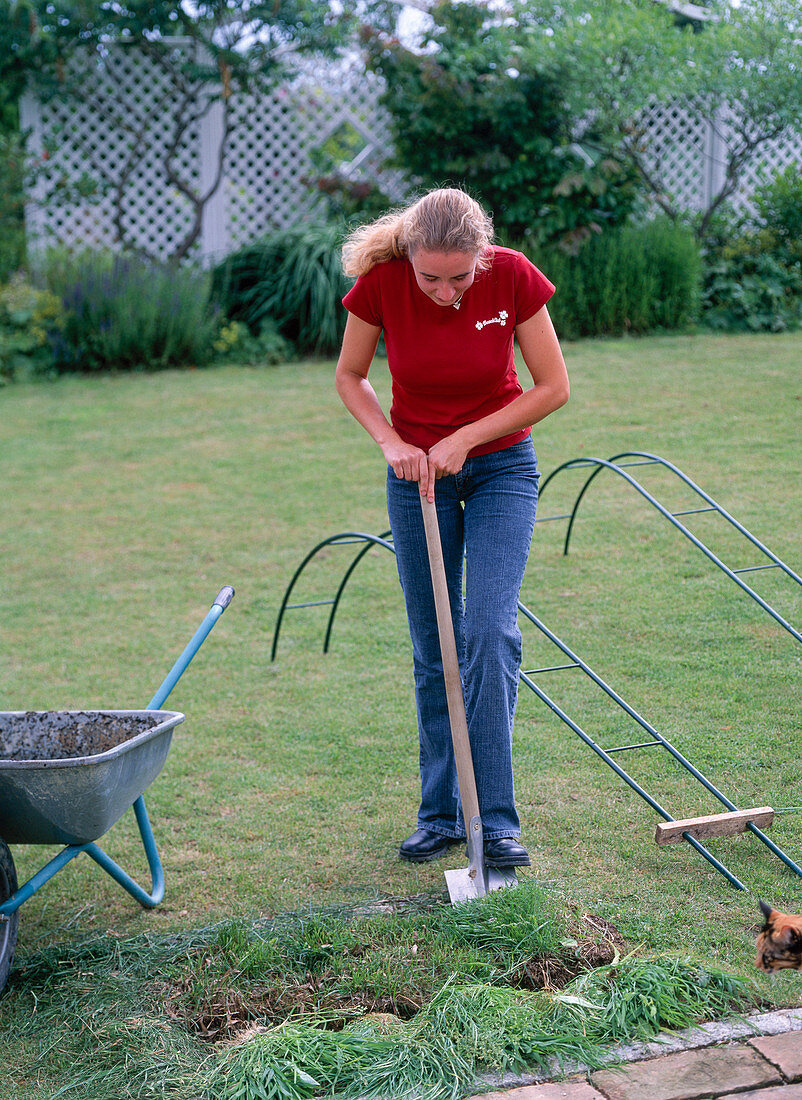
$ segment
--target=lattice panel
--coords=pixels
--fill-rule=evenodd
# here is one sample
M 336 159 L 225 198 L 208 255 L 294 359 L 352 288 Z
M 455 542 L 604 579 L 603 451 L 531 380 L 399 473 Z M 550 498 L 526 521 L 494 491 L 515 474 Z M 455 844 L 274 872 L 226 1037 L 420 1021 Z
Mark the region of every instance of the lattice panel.
M 59 96 L 42 104 L 34 121 L 23 116 L 23 126 L 33 123 L 33 152 L 45 160 L 47 169 L 34 194 L 35 206 L 28 214 L 29 229 L 40 243 L 58 242 L 74 247 L 120 247 L 121 241 L 154 257 L 170 257 L 190 227 L 193 214 L 190 202 L 167 180 L 163 164 L 171 135 L 163 123 L 175 91 L 166 75 L 142 52 L 122 47 L 110 51 L 101 63 L 90 53 L 75 61 L 67 75 L 67 85 L 74 81 L 80 89 L 77 96 Z M 201 164 L 200 126 L 196 121 L 189 126 L 175 158 L 176 170 L 189 187 L 198 187 Z M 81 198 L 74 192 L 82 185 L 92 193 Z
M 284 228 L 312 217 L 323 201 L 312 181 L 334 169 L 352 181 L 372 181 L 394 199 L 404 194 L 403 174 L 382 167 L 389 149 L 389 121 L 378 102 L 382 87 L 379 78 L 352 67 L 317 65 L 305 65 L 293 82 L 278 89 L 267 99 L 242 101 L 236 112 L 237 123 L 226 161 L 225 214 L 233 249 L 275 228 Z
M 171 258 L 193 222 L 192 205 L 165 176 L 164 163 L 176 91 L 159 65 L 133 46 L 112 48 L 101 62 L 88 55 L 83 60 L 78 98 L 63 96 L 41 104 L 28 95 L 22 102 L 22 126 L 32 132 L 30 151 L 47 167 L 33 192 L 26 216 L 32 245 L 57 242 L 73 247 L 120 247 L 122 240 L 154 257 Z M 208 262 L 273 230 L 315 218 L 323 200 L 312 181 L 335 170 L 352 181 L 374 181 L 394 201 L 402 198 L 408 186 L 402 173 L 384 167 L 391 144 L 389 120 L 379 103 L 382 82 L 353 59 L 338 64 L 301 62 L 294 77 L 269 95 L 240 99 L 232 106 L 234 127 L 225 156 L 223 184 L 205 211 L 201 235 L 190 257 Z M 677 207 L 693 211 L 704 208 L 720 185 L 728 130 L 725 115 L 714 130 L 690 104 L 652 105 L 644 116 L 651 168 Z M 207 187 L 216 167 L 222 131 L 222 107 L 218 105 L 188 128 L 177 150 L 176 165 L 182 179 L 193 189 Z M 733 205 L 751 213 L 750 196 L 756 184 L 791 163 L 802 164 L 802 134 L 797 134 L 764 148 L 747 169 Z M 197 87 L 196 116 L 216 90 Z M 92 197 L 76 193 L 81 182 L 96 185 Z
M 794 133 L 765 143 L 751 160 L 747 162 L 741 175 L 738 188 L 730 200 L 739 212 L 749 215 L 757 213 L 752 199 L 755 190 L 792 165 L 796 165 L 799 171 L 802 171 L 802 135 Z M 731 142 L 734 136 L 734 128 L 730 121 L 732 114 L 724 115 L 722 129 L 721 142 Z
M 710 137 L 708 125 L 684 104 L 655 104 L 645 113 L 641 122 L 645 129 L 648 152 L 647 160 L 650 171 L 677 208 L 692 211 L 701 209 L 706 203 L 709 190 L 709 147 Z

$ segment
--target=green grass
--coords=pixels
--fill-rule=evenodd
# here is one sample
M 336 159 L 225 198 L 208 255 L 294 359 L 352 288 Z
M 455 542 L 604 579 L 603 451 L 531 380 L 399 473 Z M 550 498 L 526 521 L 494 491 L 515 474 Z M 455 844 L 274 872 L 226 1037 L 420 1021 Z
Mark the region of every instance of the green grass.
M 197 1100 L 297 1100 L 317 1096 L 458 1100 L 474 1091 L 478 1074 L 563 1065 L 573 1059 L 598 1067 L 615 1042 L 654 1036 L 661 1026 L 676 1028 L 754 1004 L 755 989 L 725 970 L 678 957 L 620 953 L 580 915 L 561 912 L 551 897 L 530 881 L 457 908 L 430 903 L 396 914 L 319 911 L 267 921 L 232 922 L 171 936 L 130 938 L 122 942 L 96 938 L 73 947 L 51 947 L 30 958 L 15 975 L 3 1005 L 14 1034 L 12 1066 L 25 1061 L 63 1084 L 64 1093 L 86 1100 L 149 1100 L 165 1096 Z M 546 961 L 563 969 L 559 987 L 532 980 Z M 595 968 L 589 971 L 590 948 L 596 949 Z
M 4 501 L 0 540 L 0 688 L 5 709 L 140 707 L 146 703 L 225 582 L 238 593 L 167 703 L 188 715 L 146 800 L 167 874 L 167 899 L 146 913 L 87 858 L 75 861 L 21 908 L 19 961 L 87 941 L 179 934 L 230 918 L 259 918 L 392 896 L 443 894 L 443 866 L 462 864 L 459 848 L 450 860 L 413 868 L 396 860 L 397 843 L 413 828 L 417 799 L 417 750 L 408 640 L 393 561 L 385 550 L 371 551 L 352 579 L 336 623 L 331 653 L 321 654 L 326 608 L 293 612 L 285 622 L 276 664 L 269 657 L 278 604 L 296 566 L 317 541 L 342 530 L 383 531 L 386 527 L 381 456 L 336 400 L 332 363 L 305 363 L 262 371 L 238 369 L 60 380 L 50 385 L 16 385 L 0 393 L 0 439 Z M 739 805 L 774 805 L 773 839 L 798 859 L 802 834 L 799 645 L 611 474 L 598 477 L 582 506 L 568 558 L 561 553 L 564 522 L 539 524 L 521 599 Z M 799 572 L 800 335 L 765 337 L 670 336 L 566 345 L 573 399 L 534 433 L 544 473 L 572 457 L 648 449 L 674 462 Z M 516 732 L 516 781 L 525 839 L 534 861 L 528 878 L 565 903 L 602 916 L 651 950 L 698 954 L 709 962 L 751 976 L 758 896 L 790 911 L 802 911 L 802 884 L 749 835 L 712 842 L 710 847 L 751 889 L 738 894 L 686 845 L 657 849 L 653 837 L 657 816 L 529 692 L 522 688 Z M 4 1064 L 16 1066 L 18 1100 L 40 1100 L 68 1082 L 75 1050 L 56 1027 L 52 1054 L 42 1058 L 38 1040 L 14 1039 L 14 1009 L 0 1006 Z M 543 676 L 543 687 L 601 744 L 642 739 L 575 672 Z M 618 756 L 676 818 L 720 808 L 663 757 L 648 751 Z M 350 559 L 349 550 L 329 549 L 306 572 L 298 599 L 329 598 Z M 753 564 L 731 532 L 703 514 L 686 522 L 732 566 Z M 134 820 L 124 819 L 103 840 L 111 855 L 144 879 L 146 871 Z M 774 572 L 745 578 L 799 628 L 800 592 Z M 569 509 L 585 475 L 562 473 L 543 494 L 541 516 Z M 664 473 L 646 468 L 633 473 L 672 510 L 694 506 Z M 800 975 L 788 974 L 763 993 L 782 1003 L 800 1003 Z M 525 665 L 553 664 L 555 653 L 525 629 Z M 14 848 L 21 879 L 43 865 L 50 849 Z M 163 1049 L 163 1032 L 142 1020 L 152 1051 Z M 388 376 L 379 364 L 374 381 L 386 400 Z

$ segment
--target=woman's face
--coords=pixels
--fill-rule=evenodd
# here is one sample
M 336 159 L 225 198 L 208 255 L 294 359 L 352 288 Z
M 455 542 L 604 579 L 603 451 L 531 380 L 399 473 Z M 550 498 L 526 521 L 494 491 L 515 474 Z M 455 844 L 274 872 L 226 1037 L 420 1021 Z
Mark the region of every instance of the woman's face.
M 410 257 L 417 284 L 424 293 L 440 306 L 454 306 L 474 280 L 478 254 L 462 252 L 441 252 L 418 249 Z

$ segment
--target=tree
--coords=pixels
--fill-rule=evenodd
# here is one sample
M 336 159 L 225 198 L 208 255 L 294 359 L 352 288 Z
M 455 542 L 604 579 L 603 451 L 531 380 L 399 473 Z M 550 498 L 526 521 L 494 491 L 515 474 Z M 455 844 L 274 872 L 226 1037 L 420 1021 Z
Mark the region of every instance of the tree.
M 23 263 L 25 250 L 24 215 L 24 181 L 25 149 L 19 126 L 18 99 L 25 87 L 30 71 L 37 68 L 46 52 L 35 36 L 35 16 L 31 3 L 26 0 L 11 0 L 0 6 L 0 143 L 0 283 Z
M 362 30 L 369 66 L 384 76 L 387 85 L 383 98 L 393 119 L 394 159 L 417 181 L 430 187 L 450 182 L 466 186 L 492 210 L 496 227 L 508 240 L 519 241 L 526 236 L 541 241 L 558 240 L 569 249 L 605 223 L 614 223 L 626 214 L 634 196 L 619 161 L 613 156 L 591 158 L 573 142 L 570 114 L 566 111 L 558 69 L 549 63 L 536 66 L 521 65 L 520 27 L 499 18 L 488 6 L 445 1 L 432 8 L 434 26 L 426 32 L 420 49 L 411 49 L 393 36 L 372 27 Z
M 745 168 L 769 142 L 776 141 L 802 126 L 802 18 L 796 0 L 745 0 L 739 8 L 723 7 L 719 19 L 693 39 L 693 78 L 689 83 L 689 94 L 697 110 L 715 129 L 721 138 L 725 153 L 719 185 L 700 220 L 698 230 L 703 236 L 715 213 L 738 190 Z
M 167 184 L 183 197 L 191 213 L 188 226 L 166 257 L 175 264 L 185 258 L 201 233 L 204 211 L 221 184 L 225 156 L 234 124 L 234 97 L 271 87 L 285 71 L 286 59 L 294 52 L 331 50 L 341 39 L 349 19 L 334 14 L 328 0 L 197 0 L 191 5 L 172 0 L 24 0 L 32 18 L 27 27 L 16 21 L 15 72 L 24 74 L 44 100 L 53 95 L 92 105 L 92 110 L 107 123 L 122 147 L 113 163 L 97 155 L 89 142 L 84 145 L 86 169 L 81 180 L 69 180 L 51 172 L 49 193 L 61 187 L 61 199 L 110 196 L 118 244 L 142 252 L 130 238 L 127 215 L 132 190 L 145 160 L 159 154 Z M 182 165 L 179 154 L 190 130 L 216 111 L 219 115 L 215 171 L 199 185 Z M 150 61 L 159 77 L 159 86 L 145 102 L 131 103 L 119 95 L 125 51 L 134 48 Z M 167 134 L 157 154 L 153 137 Z
M 745 167 L 765 145 L 802 124 L 802 63 L 800 59 L 800 16 L 795 0 L 746 0 L 737 8 L 721 0 L 709 6 L 709 18 L 703 21 L 676 20 L 672 6 L 649 0 L 531 0 L 516 1 L 514 19 L 521 32 L 526 64 L 537 67 L 550 62 L 561 69 L 564 94 L 574 116 L 595 132 L 591 140 L 601 141 L 601 149 L 622 151 L 645 184 L 654 202 L 674 218 L 682 217 L 651 148 L 646 107 L 651 103 L 677 101 L 715 130 L 723 141 L 724 159 L 719 184 L 697 221 L 697 232 L 702 236 L 718 208 L 738 189 Z
M 396 119 L 397 144 L 404 161 L 425 180 L 446 168 L 480 190 L 487 185 L 479 162 L 495 157 L 496 183 L 509 172 L 506 202 L 540 202 L 553 183 L 552 160 L 543 161 L 541 138 L 558 141 L 551 149 L 562 157 L 571 148 L 566 133 L 599 165 L 623 158 L 653 202 L 676 220 L 686 217 L 670 193 L 670 185 L 651 141 L 648 106 L 675 102 L 709 126 L 720 138 L 724 155 L 717 185 L 694 227 L 701 237 L 718 209 L 737 191 L 746 167 L 767 144 L 802 124 L 801 19 L 797 0 L 743 0 L 738 8 L 726 0 L 711 0 L 705 5 L 677 0 L 517 0 L 489 4 L 448 2 L 430 8 L 435 25 L 414 52 L 387 36 L 367 35 L 370 62 L 390 80 L 387 102 Z M 533 136 L 529 172 L 516 157 L 526 142 L 525 129 Z M 493 97 L 510 110 L 496 109 L 497 124 L 489 125 Z M 540 104 L 525 95 L 526 83 L 538 89 Z M 541 132 L 538 119 L 540 105 L 546 105 L 546 128 Z M 427 129 L 422 121 L 432 108 L 439 113 Z M 531 174 L 534 163 L 546 173 L 538 180 Z M 559 134 L 548 127 L 559 116 Z M 484 114 L 484 129 L 477 125 L 477 113 Z M 613 205 L 609 188 L 604 197 Z

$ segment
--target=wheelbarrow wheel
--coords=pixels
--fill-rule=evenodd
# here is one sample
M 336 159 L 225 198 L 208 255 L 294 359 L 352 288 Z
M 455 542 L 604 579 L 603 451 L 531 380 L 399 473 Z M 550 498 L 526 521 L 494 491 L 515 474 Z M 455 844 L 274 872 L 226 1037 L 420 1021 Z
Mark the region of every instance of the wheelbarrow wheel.
M 16 946 L 19 915 L 17 910 L 9 917 L 0 916 L 0 993 L 5 986 L 11 967 Z M 8 899 L 17 890 L 17 878 L 14 863 L 9 848 L 0 838 L 0 904 Z

